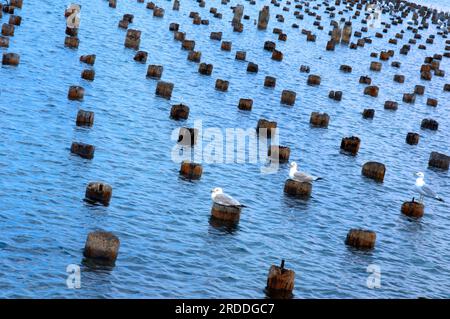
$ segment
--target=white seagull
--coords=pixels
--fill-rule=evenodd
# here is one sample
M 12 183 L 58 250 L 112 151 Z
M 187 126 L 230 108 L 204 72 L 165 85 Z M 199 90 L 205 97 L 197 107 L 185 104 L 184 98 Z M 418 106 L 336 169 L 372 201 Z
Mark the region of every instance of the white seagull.
M 223 192 L 222 188 L 218 187 L 215 188 L 211 190 L 211 197 L 214 203 L 224 206 L 237 207 L 247 207 L 244 205 L 240 204 L 240 202 L 229 195 L 228 195 L 224 193 Z
M 441 198 L 427 185 L 426 184 L 424 180 L 424 173 L 422 172 L 418 172 L 414 175 L 417 176 L 414 189 L 420 194 L 420 198 L 419 201 L 423 203 L 423 198 L 426 197 L 430 197 L 443 202 L 444 200 Z
M 290 166 L 289 177 L 294 180 L 301 182 L 306 182 L 310 183 L 317 180 L 322 179 L 321 177 L 318 177 L 307 174 L 309 173 L 301 172 L 297 171 L 297 167 L 298 167 L 296 162 L 291 162 Z

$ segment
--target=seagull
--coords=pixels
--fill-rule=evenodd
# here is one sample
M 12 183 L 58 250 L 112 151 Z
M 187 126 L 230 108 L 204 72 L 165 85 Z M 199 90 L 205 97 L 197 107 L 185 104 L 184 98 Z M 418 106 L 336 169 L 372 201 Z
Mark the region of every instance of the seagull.
M 426 197 L 430 197 L 436 199 L 436 200 L 444 202 L 444 200 L 437 195 L 429 186 L 427 186 L 424 180 L 424 173 L 422 172 L 418 172 L 414 175 L 418 177 L 417 178 L 415 184 L 415 191 L 419 193 L 420 197 L 419 201 L 423 204 L 423 198 Z
M 439 20 L 438 22 L 439 26 L 436 28 L 441 29 L 443 30 L 446 29 L 447 25 L 447 23 L 443 21 Z
M 222 188 L 218 187 L 215 188 L 211 190 L 211 197 L 214 203 L 224 206 L 233 207 L 247 207 L 247 206 L 240 204 L 240 202 L 229 195 L 228 195 L 224 193 L 223 192 Z
M 306 182 L 310 183 L 317 180 L 322 179 L 321 177 L 318 177 L 307 174 L 309 173 L 301 172 L 297 171 L 297 163 L 295 162 L 291 162 L 290 166 L 289 177 L 294 180 L 301 182 Z

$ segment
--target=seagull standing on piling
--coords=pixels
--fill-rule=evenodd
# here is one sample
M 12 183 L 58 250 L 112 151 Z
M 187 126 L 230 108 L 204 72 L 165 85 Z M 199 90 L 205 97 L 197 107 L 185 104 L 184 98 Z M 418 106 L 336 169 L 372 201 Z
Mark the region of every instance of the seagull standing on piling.
M 224 206 L 233 207 L 248 207 L 246 206 L 241 204 L 240 202 L 229 195 L 224 193 L 222 189 L 223 188 L 217 187 L 211 190 L 211 197 L 214 203 Z
M 438 20 L 438 24 L 440 24 L 436 27 L 439 29 L 443 30 L 447 28 L 447 23 L 441 20 Z
M 310 183 L 317 180 L 322 179 L 321 177 L 316 177 L 304 172 L 300 172 L 297 170 L 297 166 L 298 167 L 296 162 L 291 162 L 290 166 L 289 177 L 294 180 L 301 182 L 306 182 Z
M 427 186 L 424 180 L 424 173 L 422 172 L 418 172 L 414 174 L 417 176 L 414 189 L 420 194 L 419 202 L 423 203 L 423 198 L 426 197 L 430 197 L 436 199 L 436 200 L 444 202 L 444 200 L 437 195 L 429 186 Z

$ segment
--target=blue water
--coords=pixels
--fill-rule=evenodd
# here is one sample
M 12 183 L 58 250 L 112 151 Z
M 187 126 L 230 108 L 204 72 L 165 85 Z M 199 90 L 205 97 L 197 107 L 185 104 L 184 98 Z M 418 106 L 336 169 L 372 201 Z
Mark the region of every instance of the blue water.
M 411 1 L 419 4 L 424 5 L 434 9 L 440 10 L 447 11 L 450 9 L 450 1 L 446 0 L 418 0 L 414 1 Z
M 163 19 L 154 18 L 142 3 L 118 0 L 117 10 L 108 7 L 107 1 L 78 0 L 82 6 L 79 50 L 64 48 L 65 29 L 64 10 L 69 1 L 24 1 L 23 9 L 16 12 L 24 18 L 6 51 L 20 53 L 21 61 L 17 68 L 0 68 L 0 297 L 67 298 L 218 298 L 263 298 L 269 266 L 286 258 L 286 267 L 296 271 L 294 298 L 383 298 L 450 297 L 449 207 L 450 193 L 448 172 L 426 169 L 431 150 L 450 154 L 450 107 L 442 86 L 448 82 L 449 60 L 444 57 L 441 66 L 448 76 L 427 82 L 420 80 L 419 68 L 426 56 L 444 52 L 445 41 L 439 35 L 426 51 L 413 46 L 409 55 L 399 55 L 398 50 L 413 34 L 408 30 L 397 46 L 386 43 L 403 26 L 393 27 L 385 37 L 354 51 L 339 45 L 333 53 L 325 51 L 330 19 L 323 13 L 323 32 L 311 26 L 315 18 L 294 19 L 294 1 L 289 13 L 270 5 L 271 18 L 268 31 L 257 31 L 253 22 L 264 2 L 253 6 L 243 1 L 250 20 L 244 20 L 244 33 L 232 33 L 230 8 L 214 0 L 201 9 L 195 1 L 182 1 L 180 11 L 172 11 L 170 1 L 154 1 L 167 10 Z M 281 144 L 291 147 L 291 157 L 303 169 L 326 178 L 314 185 L 312 198 L 307 201 L 292 199 L 282 194 L 289 167 L 284 164 L 276 174 L 260 174 L 260 164 L 204 164 L 204 173 L 200 181 L 190 182 L 178 177 L 179 164 L 171 161 L 170 154 L 175 142 L 170 139 L 173 130 L 202 118 L 204 127 L 253 129 L 260 117 L 278 121 Z M 129 26 L 142 31 L 141 49 L 149 52 L 148 64 L 164 65 L 163 80 L 176 84 L 170 101 L 154 96 L 156 81 L 145 78 L 147 66 L 133 61 L 134 51 L 124 48 L 125 31 L 116 27 L 124 12 L 134 14 L 135 22 Z M 122 242 L 114 269 L 92 269 L 82 264 L 82 252 L 87 234 L 99 228 L 115 232 Z M 210 225 L 210 190 L 217 185 L 249 207 L 244 208 L 237 229 L 230 230 Z M 425 216 L 420 220 L 410 220 L 399 213 L 402 203 L 413 196 L 414 172 L 424 170 L 427 181 L 448 203 L 427 200 Z M 198 75 L 197 64 L 186 60 L 187 53 L 169 30 L 170 22 L 178 22 L 189 39 L 194 39 L 203 61 L 214 64 L 212 77 Z M 376 248 L 369 252 L 354 251 L 343 244 L 348 229 L 356 227 L 368 228 L 377 232 Z M 109 207 L 93 206 L 82 201 L 87 182 L 101 180 L 113 185 L 113 197 Z M 370 160 L 383 162 L 388 169 L 383 184 L 361 177 L 361 165 Z M 387 49 L 396 49 L 395 57 L 383 64 L 382 72 L 369 71 L 370 53 Z M 72 140 L 96 145 L 95 159 L 89 161 L 69 154 Z M 87 67 L 78 61 L 81 54 L 97 54 L 95 82 L 81 80 L 80 72 Z M 341 138 L 353 135 L 361 137 L 361 149 L 355 158 L 339 153 Z M 66 288 L 66 267 L 70 264 L 81 264 L 81 289 Z M 190 107 L 190 118 L 184 123 L 169 119 L 170 105 L 182 102 Z M 76 128 L 75 118 L 79 108 L 96 112 L 93 128 Z M 308 118 L 313 111 L 327 112 L 331 119 L 328 129 L 312 129 Z M 369 263 L 381 266 L 381 288 L 369 289 L 366 284 Z M 360 75 L 369 75 L 380 88 L 378 99 L 363 95 L 364 85 L 358 83 Z M 402 93 L 411 92 L 416 84 L 426 85 L 425 96 L 418 96 L 414 105 L 402 103 Z M 260 64 L 258 74 L 246 73 L 247 63 L 233 59 L 236 50 L 247 50 L 247 60 Z M 312 73 L 323 77 L 320 87 L 306 86 L 307 74 L 298 72 L 301 64 L 309 65 Z M 265 40 L 273 40 L 285 56 L 282 62 L 271 60 L 271 53 L 263 50 Z M 232 52 L 221 51 L 219 42 L 208 39 L 211 31 L 223 31 L 223 40 L 232 40 Z M 86 91 L 84 102 L 67 100 L 69 85 L 82 85 Z M 279 104 L 282 89 L 294 90 L 298 96 L 292 109 Z M 422 118 L 438 119 L 438 132 L 420 130 Z M 209 26 L 193 25 L 188 12 L 197 11 L 210 22 Z M 252 112 L 237 111 L 239 98 L 255 99 Z M 410 130 L 422 134 L 418 146 L 410 146 L 403 141 Z M 213 89 L 216 78 L 230 80 L 229 92 L 223 93 Z M 275 90 L 262 87 L 266 74 L 278 77 Z M 287 42 L 280 42 L 271 31 L 276 26 L 287 32 Z M 384 100 L 399 101 L 397 112 L 383 110 Z M 344 91 L 341 103 L 327 98 L 330 90 Z M 301 28 L 313 30 L 318 42 L 307 42 Z M 361 113 L 366 108 L 376 109 L 373 121 L 362 119 Z M 208 9 L 213 5 L 224 15 L 222 20 L 213 18 Z M 348 75 L 339 71 L 340 64 L 350 64 L 354 71 Z M 392 81 L 394 73 L 407 76 L 404 85 Z M 427 96 L 440 100 L 436 109 L 426 105 Z M 400 70 L 389 67 L 392 59 L 402 62 Z M 418 42 L 422 44 L 435 27 L 431 27 Z M 284 14 L 285 23 L 276 22 L 276 13 Z M 290 28 L 295 21 L 301 29 Z M 2 24 L 10 17 L 4 13 Z

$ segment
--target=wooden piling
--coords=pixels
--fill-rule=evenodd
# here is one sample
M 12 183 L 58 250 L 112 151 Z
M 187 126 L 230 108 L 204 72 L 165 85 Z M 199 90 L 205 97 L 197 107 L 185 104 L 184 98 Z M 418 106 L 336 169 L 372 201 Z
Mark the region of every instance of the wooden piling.
M 89 81 L 93 81 L 95 77 L 95 71 L 90 69 L 85 69 L 87 70 L 83 70 L 81 76 L 84 79 Z
M 360 147 L 360 143 L 361 141 L 358 137 L 354 136 L 350 137 L 347 137 L 342 139 L 340 149 L 352 155 L 356 155 L 358 152 Z
M 176 104 L 178 105 L 173 105 L 171 108 L 170 117 L 175 120 L 185 120 L 188 118 L 189 114 L 189 108 L 187 105 L 181 104 Z
M 159 81 L 157 84 L 155 93 L 156 95 L 170 100 L 174 86 L 174 84 L 169 82 Z
M 2 58 L 2 65 L 18 66 L 20 62 L 20 57 L 18 54 L 14 53 L 3 53 Z
M 362 175 L 369 178 L 379 182 L 383 182 L 386 170 L 385 165 L 381 163 L 375 162 L 368 162 L 363 165 L 362 170 Z
M 148 56 L 148 52 L 144 51 L 137 51 L 133 59 L 138 62 L 142 63 L 146 63 Z
M 294 288 L 295 273 L 293 270 L 285 269 L 284 266 L 284 260 L 282 260 L 281 266 L 272 265 L 269 270 L 267 281 L 266 288 L 269 294 L 269 296 L 275 294 L 273 295 L 278 295 L 277 291 L 278 292 L 286 292 L 291 294 Z
M 268 155 L 272 161 L 275 161 L 279 163 L 285 163 L 289 162 L 290 152 L 291 152 L 290 148 L 286 146 L 274 145 L 270 145 L 268 149 Z
M 146 75 L 148 78 L 159 79 L 161 78 L 163 71 L 163 66 L 159 65 L 149 65 L 147 71 L 147 75 Z
M 211 216 L 216 219 L 226 222 L 236 223 L 239 221 L 241 212 L 241 207 L 233 206 L 226 206 L 215 203 L 213 203 L 213 205 L 211 209 Z
M 68 95 L 68 99 L 71 100 L 79 100 L 79 101 L 83 100 L 84 96 L 84 88 L 80 86 L 70 86 L 69 88 Z
M 379 87 L 377 86 L 366 86 L 364 90 L 364 94 L 367 95 L 374 97 L 377 97 L 379 92 Z
M 330 118 L 328 114 L 326 113 L 312 112 L 310 116 L 310 125 L 314 127 L 327 128 L 329 124 L 329 120 Z
M 271 87 L 271 88 L 275 87 L 276 83 L 276 78 L 271 76 L 266 76 L 264 82 L 264 87 Z
M 120 239 L 112 233 L 103 231 L 95 231 L 89 233 L 87 237 L 83 253 L 86 258 L 97 259 L 110 263 L 114 264 L 117 258 L 120 245 Z
M 198 71 L 200 74 L 210 76 L 213 70 L 213 65 L 211 64 L 204 63 L 200 63 L 199 66 Z
M 95 146 L 88 144 L 77 142 L 73 142 L 71 146 L 71 153 L 79 156 L 86 159 L 91 159 L 94 157 L 95 147 Z
M 295 104 L 296 96 L 296 92 L 289 90 L 283 90 L 281 96 L 281 104 L 292 106 Z
M 447 155 L 442 153 L 436 152 L 431 152 L 430 155 L 428 165 L 430 167 L 436 168 L 444 170 L 449 170 L 450 158 L 450 156 Z
M 273 121 L 269 121 L 265 119 L 259 119 L 257 125 L 256 130 L 259 135 L 263 134 L 264 135 L 268 138 L 269 138 L 275 135 L 276 130 L 277 126 L 277 122 Z
M 421 218 L 424 214 L 424 205 L 421 203 L 417 202 L 413 200 L 413 201 L 408 202 L 404 202 L 401 207 L 401 213 L 409 217 L 417 218 Z
M 99 182 L 91 182 L 86 186 L 85 200 L 94 203 L 100 203 L 106 206 L 108 206 L 110 202 L 112 195 L 112 187 L 109 185 L 105 183 Z
M 215 89 L 220 91 L 225 92 L 228 90 L 229 85 L 229 81 L 224 80 L 220 79 L 217 79 L 215 85 Z
M 362 117 L 365 119 L 372 119 L 374 118 L 375 110 L 373 109 L 364 109 L 362 113 Z
M 321 81 L 321 77 L 317 75 L 309 75 L 308 77 L 307 84 L 311 86 L 315 86 L 320 85 Z
M 130 48 L 135 50 L 139 50 L 140 43 L 141 37 L 141 31 L 133 29 L 128 29 L 127 32 L 124 45 L 126 46 L 124 47 Z
M 90 65 L 94 65 L 96 59 L 96 55 L 94 54 L 90 54 L 92 55 L 84 55 L 80 56 L 80 62 L 82 62 Z
M 436 120 L 432 119 L 423 119 L 421 123 L 421 128 L 424 129 L 434 130 L 438 130 L 439 124 Z
M 200 179 L 203 171 L 201 164 L 195 163 L 188 161 L 184 161 L 181 163 L 180 174 L 181 175 L 190 180 L 195 180 Z
M 359 249 L 373 249 L 375 245 L 376 237 L 376 233 L 372 231 L 360 229 L 350 229 L 347 235 L 345 242 L 345 244 Z
M 247 66 L 247 72 L 252 73 L 257 73 L 258 71 L 258 65 L 252 62 L 249 62 Z
M 300 182 L 296 180 L 291 179 L 287 179 L 285 183 L 284 188 L 284 193 L 291 196 L 303 199 L 306 199 L 310 197 L 312 190 L 312 184 L 307 182 Z
M 82 110 L 79 110 L 77 114 L 76 121 L 76 125 L 79 126 L 92 126 L 94 122 L 94 112 Z

